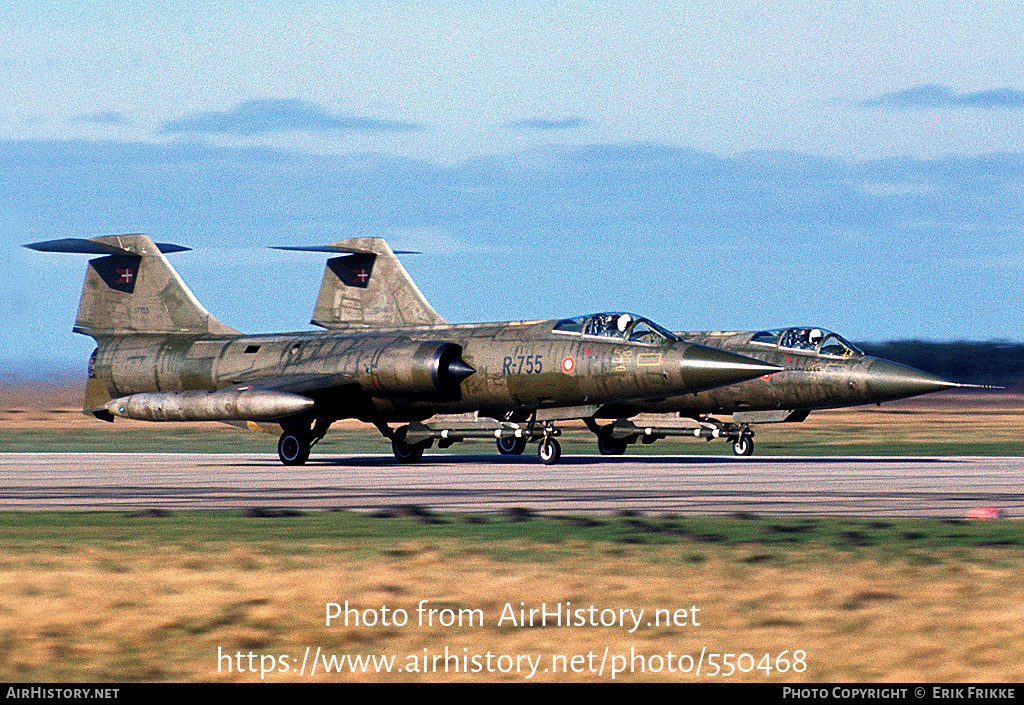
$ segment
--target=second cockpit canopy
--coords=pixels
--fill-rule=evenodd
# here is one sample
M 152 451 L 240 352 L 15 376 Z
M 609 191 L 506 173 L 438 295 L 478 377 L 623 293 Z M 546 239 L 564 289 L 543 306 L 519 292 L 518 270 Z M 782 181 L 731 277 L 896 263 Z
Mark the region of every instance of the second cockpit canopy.
M 802 351 L 824 355 L 838 357 L 863 356 L 863 352 L 853 344 L 837 334 L 822 328 L 808 327 L 795 327 L 790 328 L 756 332 L 751 338 L 751 342 L 760 344 L 773 345 L 783 349 Z
M 616 339 L 622 341 L 646 345 L 659 345 L 665 342 L 679 340 L 672 333 L 648 319 L 627 312 L 607 312 L 560 320 L 553 328 L 554 332 L 570 334 L 580 334 L 584 336 Z

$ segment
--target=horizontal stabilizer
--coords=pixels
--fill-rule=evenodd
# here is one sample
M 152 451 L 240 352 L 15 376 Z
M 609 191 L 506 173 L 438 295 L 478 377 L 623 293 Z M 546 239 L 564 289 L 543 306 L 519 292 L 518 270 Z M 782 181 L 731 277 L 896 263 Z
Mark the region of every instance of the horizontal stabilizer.
M 152 254 L 144 251 L 137 251 L 131 246 L 118 246 L 110 243 L 78 238 L 67 238 L 54 240 L 38 242 L 24 245 L 29 249 L 45 252 L 70 253 L 96 255 L 112 255 L 133 254 L 137 255 Z M 160 252 L 166 254 L 188 251 L 192 250 L 190 248 L 170 243 L 153 243 Z
M 327 245 L 305 246 L 272 246 L 271 249 L 290 251 L 325 252 L 324 253 L 374 254 L 373 250 L 363 249 L 358 249 L 353 247 L 341 246 L 334 244 Z M 406 250 L 391 250 L 395 254 L 422 254 L 422 252 Z

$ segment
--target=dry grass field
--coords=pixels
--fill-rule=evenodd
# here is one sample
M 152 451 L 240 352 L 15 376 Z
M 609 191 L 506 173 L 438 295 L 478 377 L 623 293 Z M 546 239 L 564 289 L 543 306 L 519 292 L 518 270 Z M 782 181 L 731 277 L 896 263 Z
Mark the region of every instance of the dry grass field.
M 1024 679 L 1019 645 L 1024 642 L 1024 554 L 1018 521 L 995 522 L 1010 534 L 957 546 L 979 523 L 900 524 L 866 547 L 859 539 L 879 527 L 839 520 L 830 539 L 796 539 L 798 528 L 758 523 L 760 533 L 721 541 L 693 528 L 664 543 L 627 533 L 588 535 L 588 518 L 555 530 L 513 524 L 494 535 L 486 528 L 504 520 L 485 517 L 481 531 L 466 523 L 466 534 L 397 531 L 401 519 L 384 520 L 374 529 L 290 532 L 290 519 L 249 519 L 244 532 L 234 525 L 242 519 L 137 519 L 114 514 L 96 522 L 87 515 L 48 515 L 42 518 L 0 512 L 0 679 L 13 682 L 186 681 L 244 681 L 263 680 L 387 681 L 604 681 L 615 680 L 1016 682 Z M 950 393 L 885 405 L 814 413 L 802 424 L 759 427 L 758 454 L 1021 454 L 1024 396 Z M 77 413 L 79 389 L 0 389 L 0 450 L 243 450 L 273 452 L 275 439 L 214 424 L 103 423 Z M 644 624 L 636 629 L 598 626 L 522 627 L 497 622 L 506 603 L 516 606 L 571 602 L 574 607 L 645 610 Z M 346 601 L 362 610 L 407 610 L 413 623 L 405 626 L 324 626 L 325 603 Z M 387 452 L 386 444 L 359 424 L 345 424 L 318 448 L 322 452 Z M 418 626 L 415 609 L 422 599 L 439 608 L 480 611 L 483 625 Z M 320 661 L 316 673 L 309 673 L 317 648 L 322 656 L 394 656 L 388 672 Z M 698 605 L 700 626 L 646 626 L 654 609 L 685 609 Z M 728 453 L 726 444 L 687 441 L 635 447 L 629 452 Z M 569 430 L 565 452 L 596 452 L 584 431 Z M 725 534 L 751 526 L 749 519 L 720 520 Z M 460 662 L 444 661 L 446 647 Z M 710 654 L 750 654 L 727 659 Z
M 1019 682 L 1024 676 L 1018 649 L 1024 637 L 1021 545 L 906 547 L 853 547 L 810 540 L 797 544 L 733 541 L 713 544 L 696 536 L 663 544 L 574 538 L 571 526 L 561 531 L 502 526 L 486 535 L 410 532 L 406 523 L 389 539 L 395 519 L 376 519 L 378 528 L 329 538 L 301 537 L 273 525 L 289 519 L 198 521 L 199 531 L 161 530 L 154 536 L 146 526 L 174 520 L 118 518 L 108 535 L 88 523 L 63 540 L 51 518 L 33 530 L 17 517 L 16 538 L 6 540 L 0 580 L 0 679 L 11 681 L 449 681 L 604 681 L 615 680 L 824 682 L 829 681 Z M 628 617 L 625 626 L 526 626 L 498 622 L 506 605 L 534 607 L 567 602 L 577 608 L 645 610 L 638 629 Z M 346 602 L 360 611 L 406 610 L 410 622 L 403 626 L 325 625 L 325 604 Z M 322 658 L 313 674 L 306 648 L 323 656 L 393 656 L 390 672 L 345 666 L 329 670 Z M 482 624 L 466 616 L 463 626 L 419 625 L 416 609 L 422 599 L 438 610 L 478 610 Z M 686 610 L 681 624 L 648 626 L 657 610 Z M 934 523 L 920 533 L 957 535 L 967 529 Z M 242 521 L 257 522 L 248 541 L 232 535 Z M 444 651 L 467 660 L 445 672 Z M 409 672 L 410 657 L 420 666 L 427 657 L 427 672 Z M 872 528 L 845 524 L 836 536 Z M 772 523 L 760 531 L 797 531 Z M 720 520 L 714 530 L 729 533 L 729 521 Z M 700 677 L 695 672 L 702 650 L 706 653 Z M 560 666 L 576 656 L 576 672 Z M 727 660 L 709 654 L 750 654 Z M 535 673 L 526 663 L 526 655 L 539 665 Z

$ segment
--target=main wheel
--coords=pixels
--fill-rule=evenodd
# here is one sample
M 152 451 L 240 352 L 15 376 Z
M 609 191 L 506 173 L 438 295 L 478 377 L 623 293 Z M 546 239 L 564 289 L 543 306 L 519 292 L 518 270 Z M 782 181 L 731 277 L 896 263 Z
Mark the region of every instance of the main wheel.
M 542 462 L 549 465 L 557 463 L 560 457 L 561 451 L 560 445 L 558 441 L 552 437 L 548 437 L 541 441 L 538 450 L 539 457 Z
M 597 435 L 597 443 L 600 454 L 605 455 L 624 455 L 628 444 L 624 439 L 616 439 L 609 433 L 605 433 Z
M 751 456 L 754 449 L 754 445 L 753 438 L 747 435 L 743 435 L 733 443 L 733 451 L 736 456 Z
M 397 439 L 392 441 L 392 448 L 395 459 L 402 463 L 413 463 L 419 461 L 423 455 L 424 447 L 419 444 L 412 444 Z
M 310 452 L 311 445 L 307 437 L 301 434 L 289 433 L 283 433 L 279 439 L 278 446 L 279 457 L 282 463 L 287 466 L 292 466 L 303 465 L 308 459 Z
M 527 439 L 524 437 L 502 437 L 497 439 L 497 448 L 500 454 L 505 455 L 521 455 L 524 451 L 527 445 Z

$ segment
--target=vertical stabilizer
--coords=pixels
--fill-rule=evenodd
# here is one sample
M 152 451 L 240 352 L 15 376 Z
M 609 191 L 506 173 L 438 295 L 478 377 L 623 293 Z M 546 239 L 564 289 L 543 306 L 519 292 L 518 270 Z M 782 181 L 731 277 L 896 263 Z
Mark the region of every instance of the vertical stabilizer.
M 326 329 L 364 329 L 388 327 L 447 325 L 446 321 L 429 304 L 387 243 L 379 238 L 352 238 L 322 246 L 302 247 L 279 247 L 275 249 L 341 253 L 347 254 L 328 260 L 311 322 Z
M 77 316 L 73 331 L 96 337 L 141 333 L 234 334 L 239 332 L 217 321 L 197 300 L 168 262 L 163 253 L 187 250 L 177 245 L 156 244 L 147 235 L 131 234 L 83 239 L 54 240 L 26 245 L 30 249 L 47 252 L 60 252 L 102 255 L 89 261 Z

